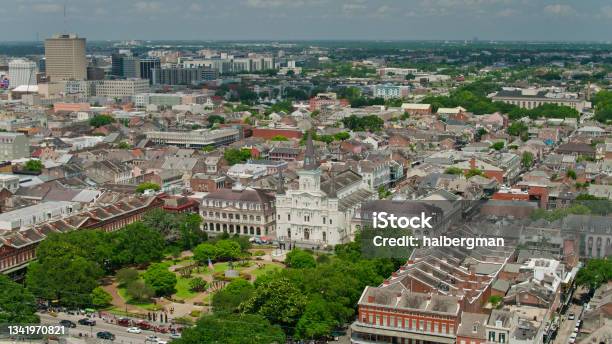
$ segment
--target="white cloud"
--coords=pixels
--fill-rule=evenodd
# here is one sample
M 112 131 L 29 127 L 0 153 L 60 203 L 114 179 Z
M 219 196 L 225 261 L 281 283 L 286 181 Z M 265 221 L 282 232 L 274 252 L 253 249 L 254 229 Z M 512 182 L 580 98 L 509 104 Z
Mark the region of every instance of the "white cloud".
M 55 13 L 62 12 L 63 10 L 63 6 L 59 4 L 41 3 L 40 4 L 36 4 L 32 5 L 32 11 L 40 13 Z
M 606 5 L 601 8 L 601 13 L 604 17 L 612 19 L 612 6 L 608 5 Z
M 304 0 L 247 0 L 246 3 L 247 6 L 257 8 L 269 8 L 290 7 L 298 7 L 304 5 Z
M 551 4 L 544 7 L 544 12 L 548 13 L 549 14 L 560 16 L 566 16 L 574 14 L 575 12 L 574 8 L 572 6 L 564 4 Z
M 342 5 L 342 11 L 344 14 L 351 15 L 362 11 L 366 9 L 366 6 L 362 3 L 346 3 Z
M 154 1 L 139 1 L 134 4 L 134 8 L 138 11 L 143 12 L 152 12 L 150 13 L 158 12 L 162 11 L 162 5 L 160 2 Z
M 391 12 L 391 8 L 390 7 L 386 5 L 382 5 L 376 10 L 375 14 L 378 16 L 384 16 L 390 12 Z
M 519 11 L 516 10 L 511 8 L 508 8 L 501 10 L 496 13 L 496 16 L 501 17 L 512 17 L 518 15 Z
M 196 12 L 200 12 L 204 9 L 203 8 L 200 4 L 196 3 L 192 3 L 189 8 L 190 10 L 191 11 Z

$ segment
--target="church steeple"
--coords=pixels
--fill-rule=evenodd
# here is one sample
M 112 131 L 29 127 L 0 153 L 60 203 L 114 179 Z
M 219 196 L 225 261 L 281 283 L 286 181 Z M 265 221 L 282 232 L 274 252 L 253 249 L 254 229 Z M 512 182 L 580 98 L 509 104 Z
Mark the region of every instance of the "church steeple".
M 318 168 L 318 164 L 316 158 L 313 140 L 312 139 L 312 135 L 310 131 L 309 131 L 307 135 L 306 147 L 305 151 L 303 169 L 306 170 L 314 170 Z
M 333 168 L 331 168 L 330 171 L 330 185 L 328 197 L 333 198 L 337 198 L 336 184 L 335 181 L 335 174 L 333 170 Z
M 284 183 L 284 177 L 283 177 L 281 168 L 279 168 L 278 171 L 278 178 L 277 189 L 276 193 L 280 195 L 285 194 Z

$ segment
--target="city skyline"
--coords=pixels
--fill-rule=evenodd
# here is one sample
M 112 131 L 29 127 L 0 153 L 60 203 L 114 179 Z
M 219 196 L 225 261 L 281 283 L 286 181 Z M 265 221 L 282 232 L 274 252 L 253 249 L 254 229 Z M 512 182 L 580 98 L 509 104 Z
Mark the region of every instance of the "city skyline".
M 463 40 L 477 37 L 481 40 L 516 41 L 611 41 L 608 32 L 612 31 L 612 5 L 603 0 L 595 0 L 586 2 L 545 0 L 528 1 L 518 0 L 420 0 L 416 1 L 380 0 L 234 0 L 226 2 L 199 0 L 180 0 L 170 3 L 159 1 L 126 1 L 86 0 L 80 1 L 18 0 L 0 9 L 0 21 L 6 27 L 19 27 L 19 30 L 5 30 L 0 33 L 0 41 L 25 41 L 42 40 L 58 32 L 76 32 L 89 40 L 119 40 L 130 39 L 153 40 L 411 40 Z

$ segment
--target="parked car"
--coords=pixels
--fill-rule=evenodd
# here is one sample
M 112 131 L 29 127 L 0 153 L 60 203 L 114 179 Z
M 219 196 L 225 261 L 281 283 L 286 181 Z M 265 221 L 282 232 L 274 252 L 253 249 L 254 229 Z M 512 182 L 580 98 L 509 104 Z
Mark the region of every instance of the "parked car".
M 130 326 L 131 322 L 129 318 L 119 318 L 117 321 L 117 323 L 118 325 L 127 327 Z
M 96 334 L 96 337 L 100 339 L 111 340 L 115 340 L 115 335 L 110 332 L 106 331 L 101 331 Z
M 152 328 L 153 327 L 150 323 L 143 321 L 141 321 L 137 323 L 136 322 L 135 326 L 138 327 L 143 330 L 148 330 Z
M 83 318 L 79 320 L 78 319 L 78 324 L 88 326 L 94 326 L 96 325 L 96 321 L 88 318 Z
M 575 314 L 573 313 L 569 313 L 568 318 L 570 320 L 574 320 L 575 318 Z
M 174 332 L 170 334 L 170 338 L 173 339 L 179 339 L 181 338 L 181 334 L 177 332 Z
M 142 332 L 142 330 L 140 328 L 136 327 L 129 327 L 127 330 L 128 333 L 134 333 L 138 334 Z
M 60 320 L 59 324 L 67 328 L 74 328 L 78 325 L 72 321 L 64 319 L 65 320 Z

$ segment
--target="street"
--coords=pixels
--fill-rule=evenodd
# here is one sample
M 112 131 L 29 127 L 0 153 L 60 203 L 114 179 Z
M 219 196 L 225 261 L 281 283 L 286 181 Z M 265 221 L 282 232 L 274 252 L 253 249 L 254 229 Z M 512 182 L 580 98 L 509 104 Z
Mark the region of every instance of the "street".
M 126 327 L 121 326 L 104 322 L 101 318 L 92 318 L 96 321 L 96 325 L 92 327 L 78 324 L 78 320 L 85 317 L 82 315 L 71 315 L 64 313 L 60 313 L 55 317 L 43 312 L 42 314 L 39 314 L 42 324 L 58 324 L 60 320 L 69 320 L 77 323 L 77 327 L 69 329 L 69 336 L 74 337 L 79 337 L 79 333 L 85 336 L 92 337 L 96 338 L 96 333 L 102 331 L 108 331 L 112 333 L 116 336 L 114 343 L 136 344 L 136 343 L 143 344 L 148 336 L 155 335 L 161 339 L 170 342 L 169 334 L 155 333 L 153 331 L 143 330 L 141 334 L 128 333 Z M 104 341 L 100 340 L 100 342 L 107 342 L 109 341 Z
M 562 316 L 562 321 L 559 328 L 557 335 L 554 341 L 554 344 L 564 344 L 568 343 L 570 336 L 574 330 L 577 321 L 582 311 L 582 306 L 574 304 L 571 304 L 566 314 Z M 572 312 L 575 316 L 573 320 L 569 320 L 568 317 Z

